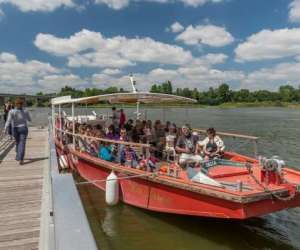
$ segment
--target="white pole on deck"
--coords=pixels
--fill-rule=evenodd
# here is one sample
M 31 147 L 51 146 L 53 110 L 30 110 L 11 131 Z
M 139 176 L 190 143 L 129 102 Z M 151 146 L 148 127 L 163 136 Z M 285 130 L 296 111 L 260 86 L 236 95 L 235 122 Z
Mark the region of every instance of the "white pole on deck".
M 74 102 L 72 102 L 72 132 L 73 134 L 72 139 L 74 150 L 75 148 L 75 136 L 74 138 L 75 130 L 75 119 L 74 112 L 75 114 L 74 107 Z
M 59 103 L 59 120 L 60 126 L 59 124 L 60 128 L 60 138 L 62 142 L 62 121 L 61 110 L 61 106 Z
M 137 120 L 139 120 L 140 116 L 139 107 L 140 103 L 141 102 L 137 101 L 137 107 L 136 112 Z

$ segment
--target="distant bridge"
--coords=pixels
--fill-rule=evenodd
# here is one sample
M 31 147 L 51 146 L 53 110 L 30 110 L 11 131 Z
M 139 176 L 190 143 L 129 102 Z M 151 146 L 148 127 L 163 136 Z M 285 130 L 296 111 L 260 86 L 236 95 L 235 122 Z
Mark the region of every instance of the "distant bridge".
M 55 94 L 50 94 L 40 95 L 36 95 L 18 94 L 4 93 L 0 93 L 0 104 L 1 106 L 4 105 L 5 102 L 11 98 L 15 98 L 17 97 L 24 98 L 26 100 L 38 100 L 36 101 L 43 100 L 47 100 L 55 97 L 57 95 Z

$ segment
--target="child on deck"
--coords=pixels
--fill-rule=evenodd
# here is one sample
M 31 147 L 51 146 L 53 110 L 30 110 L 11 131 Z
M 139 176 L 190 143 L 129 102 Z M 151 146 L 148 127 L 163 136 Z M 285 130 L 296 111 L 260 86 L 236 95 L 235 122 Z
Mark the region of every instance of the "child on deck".
M 103 145 L 100 145 L 99 152 L 99 158 L 100 158 L 107 161 L 113 161 L 114 159 L 114 157 L 112 153 L 112 146 L 108 144 L 110 143 L 104 142 Z
M 121 153 L 120 163 L 123 165 L 132 166 L 130 167 L 136 168 L 138 165 L 138 157 L 136 153 L 129 145 L 125 145 L 122 150 Z

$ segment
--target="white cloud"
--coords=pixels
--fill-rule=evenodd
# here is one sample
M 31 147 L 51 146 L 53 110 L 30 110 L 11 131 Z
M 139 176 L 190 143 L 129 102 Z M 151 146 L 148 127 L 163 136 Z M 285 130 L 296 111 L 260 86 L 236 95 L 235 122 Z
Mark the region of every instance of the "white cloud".
M 138 90 L 148 90 L 152 84 L 157 83 L 161 83 L 165 81 L 170 80 L 175 88 L 179 87 L 182 88 L 186 87 L 191 88 L 206 89 L 209 87 L 216 87 L 224 82 L 241 81 L 245 79 L 245 74 L 241 71 L 230 71 L 232 70 L 225 71 L 214 69 L 209 66 L 205 65 L 189 65 L 180 67 L 176 69 L 166 69 L 159 67 L 152 70 L 147 73 L 143 74 L 138 73 L 133 75 L 137 82 L 137 86 Z M 92 77 L 92 81 L 97 87 L 101 87 L 114 86 L 121 87 L 129 90 L 131 89 L 129 80 L 129 76 L 124 76 L 118 77 L 105 74 L 101 73 L 102 74 L 94 74 Z
M 4 92 L 25 93 L 35 93 L 39 91 L 48 92 L 54 92 L 66 85 L 78 88 L 92 87 L 105 88 L 111 86 L 123 87 L 130 90 L 130 84 L 128 75 L 119 76 L 122 72 L 117 68 L 106 68 L 99 74 L 95 74 L 91 76 L 87 76 L 83 78 L 77 75 L 70 73 L 65 73 L 65 70 L 60 70 L 52 66 L 48 63 L 44 63 L 36 60 L 30 60 L 22 62 L 12 53 L 0 53 L 0 91 Z M 215 70 L 210 67 L 214 64 L 221 63 L 228 57 L 223 54 L 209 54 L 193 60 L 190 62 L 174 69 L 164 69 L 160 67 L 155 68 L 149 72 L 144 74 L 137 73 L 135 76 L 138 81 L 138 90 L 148 90 L 154 82 L 160 83 L 166 80 L 172 80 L 175 87 L 191 87 L 206 88 L 210 85 L 216 86 L 225 80 L 240 79 L 241 72 Z
M 71 55 L 90 49 L 99 50 L 105 45 L 105 41 L 101 33 L 91 31 L 85 29 L 75 34 L 69 38 L 60 38 L 53 36 L 55 35 L 39 33 L 36 37 L 34 43 L 38 48 L 51 54 L 59 56 L 64 56 Z
M 3 52 L 4 53 L 0 53 L 0 63 L 12 63 L 17 62 L 17 58 L 14 54 Z
M 75 3 L 71 0 L 0 0 L 0 5 L 3 4 L 11 4 L 15 6 L 24 12 L 33 11 L 43 11 L 47 12 L 52 11 L 60 7 L 76 7 Z
M 42 87 L 43 91 L 51 92 L 54 92 L 61 89 L 61 88 L 65 86 L 69 86 L 77 88 L 87 87 L 89 86 L 82 86 L 85 84 L 85 80 L 82 79 L 78 76 L 73 74 L 63 75 L 59 75 L 55 74 L 53 75 L 47 75 L 37 81 L 41 89 Z
M 97 67 L 101 68 L 108 67 L 115 67 L 122 68 L 135 65 L 133 62 L 121 56 L 117 53 L 113 54 L 106 51 L 94 51 L 94 52 L 79 54 L 75 54 L 71 56 L 68 57 L 68 66 L 71 67 L 77 68 L 84 67 Z
M 150 38 L 128 38 L 121 36 L 106 38 L 100 33 L 83 30 L 67 38 L 60 38 L 47 34 L 40 34 L 36 36 L 35 44 L 38 48 L 51 54 L 68 58 L 68 65 L 72 67 L 95 67 L 104 68 L 101 73 L 91 76 L 91 81 L 97 87 L 107 87 L 112 85 L 125 88 L 130 86 L 128 76 L 117 76 L 121 73 L 120 69 L 129 66 L 133 66 L 139 63 L 149 63 L 156 64 L 156 68 L 145 74 L 135 74 L 140 81 L 139 89 L 147 90 L 154 81 L 159 82 L 167 80 L 173 81 L 175 86 L 179 87 L 183 86 L 205 88 L 211 85 L 216 86 L 224 81 L 239 80 L 244 77 L 243 72 L 237 71 L 224 71 L 212 68 L 213 65 L 223 63 L 227 60 L 228 56 L 221 53 L 211 53 L 197 58 L 193 57 L 190 51 L 185 50 L 181 47 L 156 41 Z M 164 65 L 171 65 L 174 69 L 164 69 Z
M 224 63 L 228 58 L 228 56 L 222 53 L 210 53 L 206 55 L 201 58 L 203 61 L 207 62 L 207 64 L 211 65 Z
M 48 63 L 45 63 L 34 60 L 27 61 L 23 63 L 18 61 L 17 57 L 13 54 L 7 53 L 0 53 L 0 84 L 7 85 L 11 84 L 18 86 L 31 85 L 36 82 L 36 78 L 37 79 L 51 73 L 58 73 L 59 71 L 58 69 L 52 66 Z
M 224 1 L 222 0 L 179 0 L 181 1 L 185 4 L 189 6 L 196 7 L 201 6 L 205 4 L 210 2 L 213 3 L 219 3 Z
M 23 12 L 36 11 L 40 11 L 49 12 L 61 7 L 73 7 L 77 9 L 77 10 L 81 10 L 85 9 L 86 2 L 82 5 L 77 5 L 75 0 L 0 0 L 0 5 L 5 4 L 10 4 L 15 6 Z M 207 3 L 217 3 L 225 1 L 223 0 L 93 0 L 93 3 L 106 5 L 108 7 L 115 10 L 119 10 L 124 8 L 128 6 L 132 2 L 140 2 L 144 1 L 148 2 L 165 3 L 169 3 L 171 4 L 175 2 L 181 2 L 188 6 L 195 7 L 201 6 Z
M 177 41 L 183 41 L 185 44 L 190 45 L 207 45 L 213 47 L 222 47 L 226 45 L 231 44 L 234 40 L 233 36 L 223 27 L 216 26 L 214 25 L 209 24 L 207 25 L 201 25 L 195 26 L 195 27 L 191 25 L 186 28 L 183 32 L 179 34 L 176 38 Z
M 3 11 L 0 9 L 0 22 L 4 17 L 5 15 Z
M 95 3 L 98 4 L 104 4 L 108 6 L 110 8 L 117 10 L 119 10 L 128 6 L 129 4 L 129 0 L 95 0 Z
M 175 22 L 170 26 L 171 27 L 167 29 L 174 33 L 180 32 L 180 31 L 184 30 L 184 28 L 179 22 Z
M 292 22 L 300 22 L 300 0 L 293 0 L 291 4 L 289 6 L 289 20 Z
M 219 3 L 225 1 L 223 0 L 95 0 L 95 3 L 98 4 L 104 4 L 111 8 L 115 10 L 119 10 L 124 8 L 128 6 L 130 3 L 131 2 L 139 2 L 143 1 L 161 3 L 168 3 L 181 2 L 188 6 L 192 7 L 196 7 L 201 6 L 207 3 Z
M 237 61 L 254 61 L 270 59 L 275 59 L 293 56 L 300 56 L 300 28 L 286 29 L 270 30 L 263 30 L 247 38 L 247 40 L 243 43 L 239 44 L 235 51 Z
M 101 33 L 89 31 L 85 29 L 68 38 L 59 38 L 49 34 L 38 34 L 34 43 L 40 49 L 54 55 L 68 57 L 68 65 L 71 67 L 80 67 L 84 66 L 91 67 L 115 67 L 120 68 L 134 65 L 138 62 L 168 64 L 179 65 L 187 63 L 193 59 L 193 57 L 191 53 L 178 46 L 164 43 L 156 41 L 150 38 L 127 38 L 123 36 L 118 36 L 111 38 L 104 38 Z
M 300 84 L 300 63 L 298 62 L 296 63 L 281 63 L 271 68 L 265 68 L 249 73 L 245 79 L 242 82 L 241 88 L 256 89 L 262 89 L 277 90 L 280 85 L 289 84 L 298 87 Z
M 123 73 L 118 69 L 107 68 L 103 70 L 102 73 L 104 74 L 111 75 L 115 75 Z
M 0 91 L 7 93 L 35 93 L 39 91 L 43 91 L 52 92 L 58 90 L 65 85 L 67 85 L 75 87 L 79 87 L 83 84 L 87 82 L 81 79 L 77 76 L 72 74 L 63 75 L 63 71 L 58 69 L 54 67 L 48 63 L 41 62 L 36 60 L 30 60 L 23 62 L 19 61 L 16 55 L 9 53 L 4 52 L 0 54 Z

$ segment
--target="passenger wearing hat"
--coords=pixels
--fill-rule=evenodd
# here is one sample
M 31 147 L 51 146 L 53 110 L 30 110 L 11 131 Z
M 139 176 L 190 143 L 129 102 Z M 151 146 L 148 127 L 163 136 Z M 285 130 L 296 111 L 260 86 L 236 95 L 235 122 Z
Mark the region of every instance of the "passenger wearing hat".
M 224 143 L 221 138 L 217 135 L 216 136 L 216 131 L 214 128 L 210 128 L 208 129 L 207 130 L 207 136 L 203 141 L 199 141 L 198 143 L 198 147 L 201 148 L 202 148 L 204 157 L 205 157 L 205 160 L 211 160 L 213 159 L 222 157 L 224 153 L 225 147 Z
M 180 154 L 179 163 L 182 167 L 184 167 L 189 163 L 199 163 L 203 160 L 201 156 L 196 154 L 195 153 L 196 146 L 198 139 L 198 137 L 192 134 L 190 126 L 187 124 L 183 126 L 182 126 L 181 130 L 182 134 L 181 135 L 178 139 L 176 144 L 176 148 L 175 148 L 177 153 Z
M 31 119 L 31 118 L 28 111 L 23 108 L 23 100 L 19 98 L 17 98 L 15 102 L 15 108 L 11 110 L 8 114 L 8 117 L 5 126 L 5 132 L 8 132 L 8 129 L 10 125 L 11 125 L 14 138 L 15 138 L 16 144 L 16 160 L 19 161 L 19 164 L 22 165 L 24 160 L 25 151 L 27 135 L 28 135 L 28 129 L 27 122 L 32 120 Z

